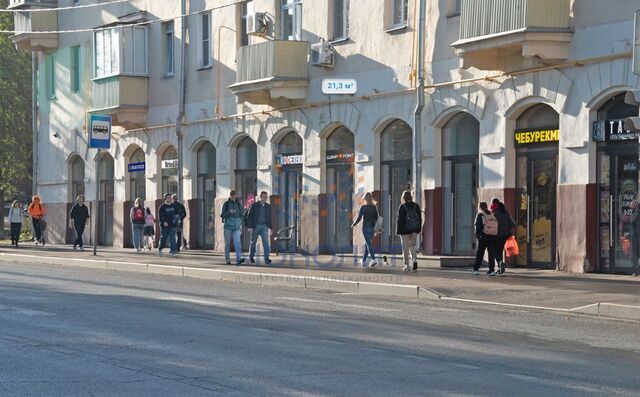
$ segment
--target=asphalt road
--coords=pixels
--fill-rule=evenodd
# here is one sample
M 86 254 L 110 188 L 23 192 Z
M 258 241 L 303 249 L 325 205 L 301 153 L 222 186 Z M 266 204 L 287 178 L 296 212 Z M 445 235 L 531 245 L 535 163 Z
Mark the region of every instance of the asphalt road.
M 420 395 L 487 396 L 581 396 L 640 395 L 640 323 L 606 320 L 589 317 L 428 301 L 385 299 L 306 290 L 266 287 L 180 278 L 68 268 L 4 264 L 0 262 L 0 396 L 215 396 L 416 396 Z

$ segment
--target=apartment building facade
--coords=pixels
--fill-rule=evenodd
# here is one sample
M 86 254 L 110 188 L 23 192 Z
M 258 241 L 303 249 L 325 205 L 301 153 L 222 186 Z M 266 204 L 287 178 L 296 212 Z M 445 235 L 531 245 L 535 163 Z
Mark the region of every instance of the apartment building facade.
M 163 193 L 178 191 L 176 118 L 178 113 L 180 50 L 185 39 L 186 110 L 183 124 L 183 196 L 189 211 L 186 235 L 192 247 L 223 249 L 219 209 L 231 189 L 236 189 L 247 206 L 262 189 L 270 192 L 276 227 L 296 226 L 292 241 L 282 248 L 311 254 L 361 252 L 362 236 L 349 227 L 364 192 L 372 190 L 385 221 L 385 230 L 375 243 L 382 252 L 399 252 L 399 240 L 394 234 L 395 212 L 403 189 L 411 188 L 417 51 L 416 0 L 383 0 L 369 3 L 344 0 L 258 0 L 243 2 L 188 0 L 187 37 L 181 35 L 180 2 L 135 0 L 82 7 L 94 1 L 11 1 L 10 9 L 26 11 L 16 14 L 16 46 L 38 54 L 38 192 L 49 207 L 50 241 L 68 242 L 67 216 L 69 205 L 80 191 L 92 199 L 99 183 L 99 244 L 129 246 L 128 210 L 137 196 L 155 211 Z M 472 224 L 478 201 L 502 198 L 518 223 L 517 236 L 522 250 L 515 265 L 557 268 L 566 271 L 632 273 L 638 271 L 640 232 L 636 232 L 638 209 L 638 139 L 634 132 L 621 130 L 621 118 L 638 115 L 638 107 L 624 104 L 624 93 L 640 87 L 639 77 L 631 72 L 633 13 L 638 7 L 635 0 L 617 0 L 614 7 L 595 0 L 431 0 L 426 2 L 426 105 L 422 113 L 421 197 L 425 213 L 423 252 L 436 255 L 467 255 L 475 249 Z M 112 114 L 115 136 L 110 150 L 99 153 L 87 148 L 87 114 Z M 358 89 L 351 95 L 323 94 L 324 79 L 355 81 Z M 63 10 L 27 13 L 31 8 L 70 7 Z

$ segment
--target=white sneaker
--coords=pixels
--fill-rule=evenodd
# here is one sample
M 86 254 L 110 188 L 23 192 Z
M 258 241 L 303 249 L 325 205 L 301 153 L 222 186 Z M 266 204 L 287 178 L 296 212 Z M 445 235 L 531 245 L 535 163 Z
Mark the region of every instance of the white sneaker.
M 410 269 L 411 268 L 407 265 L 406 264 L 403 268 L 404 273 L 405 272 L 408 272 Z
M 376 261 L 375 259 L 373 260 L 372 261 L 369 266 L 372 267 L 374 267 L 378 265 L 377 259 Z
M 480 275 L 480 272 L 476 270 L 472 270 L 472 274 L 475 275 Z

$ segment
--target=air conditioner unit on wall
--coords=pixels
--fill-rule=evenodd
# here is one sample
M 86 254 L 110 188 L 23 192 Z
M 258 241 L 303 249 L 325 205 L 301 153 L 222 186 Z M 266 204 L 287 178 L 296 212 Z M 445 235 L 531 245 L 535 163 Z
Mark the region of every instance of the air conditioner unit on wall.
M 335 56 L 333 47 L 330 43 L 325 41 L 321 39 L 320 42 L 311 45 L 310 48 L 311 52 L 310 59 L 310 64 L 314 66 L 334 67 Z
M 262 36 L 267 33 L 268 26 L 268 22 L 265 13 L 257 12 L 252 14 L 247 15 L 246 20 L 246 26 L 247 34 L 251 35 Z

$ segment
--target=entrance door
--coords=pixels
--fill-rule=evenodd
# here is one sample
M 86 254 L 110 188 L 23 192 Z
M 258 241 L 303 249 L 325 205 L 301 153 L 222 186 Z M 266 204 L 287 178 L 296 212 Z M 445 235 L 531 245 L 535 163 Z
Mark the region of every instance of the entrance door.
M 637 273 L 640 268 L 638 261 L 640 257 L 640 222 L 638 222 L 638 184 L 640 175 L 639 171 L 640 167 L 637 153 L 599 153 L 600 183 L 600 239 L 601 265 L 604 271 L 627 274 Z
M 382 193 L 386 195 L 383 197 L 384 213 L 383 217 L 384 223 L 384 229 L 382 243 L 382 251 L 388 253 L 397 254 L 402 252 L 400 237 L 396 235 L 397 211 L 401 203 L 401 195 L 404 190 L 410 190 L 411 184 L 411 161 L 399 161 L 382 165 L 383 186 L 386 190 Z
M 353 165 L 342 165 L 327 167 L 327 182 L 332 191 L 328 191 L 328 237 L 327 241 L 330 253 L 348 253 L 352 252 L 352 232 L 351 225 L 352 221 L 353 185 Z
M 113 218 L 114 196 L 114 184 L 113 180 L 102 180 L 100 188 L 101 197 L 100 204 L 100 236 L 99 243 L 102 245 L 109 246 L 113 245 Z
M 293 232 L 292 239 L 281 246 L 283 252 L 295 252 L 300 243 L 299 237 L 300 223 L 300 210 L 299 201 L 302 191 L 302 167 L 296 166 L 284 167 L 279 174 L 281 191 L 281 203 L 282 207 L 280 211 L 280 228 L 295 226 L 297 227 Z
M 525 266 L 551 268 L 555 267 L 556 192 L 557 180 L 557 154 L 537 152 L 518 157 L 517 164 L 517 178 L 519 195 L 518 214 L 518 225 L 516 233 L 520 247 L 520 254 L 516 259 L 516 265 Z
M 259 200 L 259 197 L 257 191 L 257 175 L 255 171 L 236 171 L 236 184 L 238 196 L 242 202 L 242 203 L 246 212 L 253 203 Z M 243 250 L 247 250 L 250 248 L 251 234 L 243 225 L 242 242 L 242 246 Z
M 475 157 L 465 159 L 457 159 L 444 162 L 444 175 L 445 179 L 444 196 L 444 253 L 456 255 L 473 255 L 475 248 L 475 238 L 473 221 L 475 217 L 477 205 L 477 169 Z
M 215 198 L 216 182 L 214 177 L 205 175 L 198 176 L 198 190 L 200 199 L 198 201 L 199 205 L 198 212 L 198 243 L 203 248 L 213 248 L 214 242 L 215 220 Z

